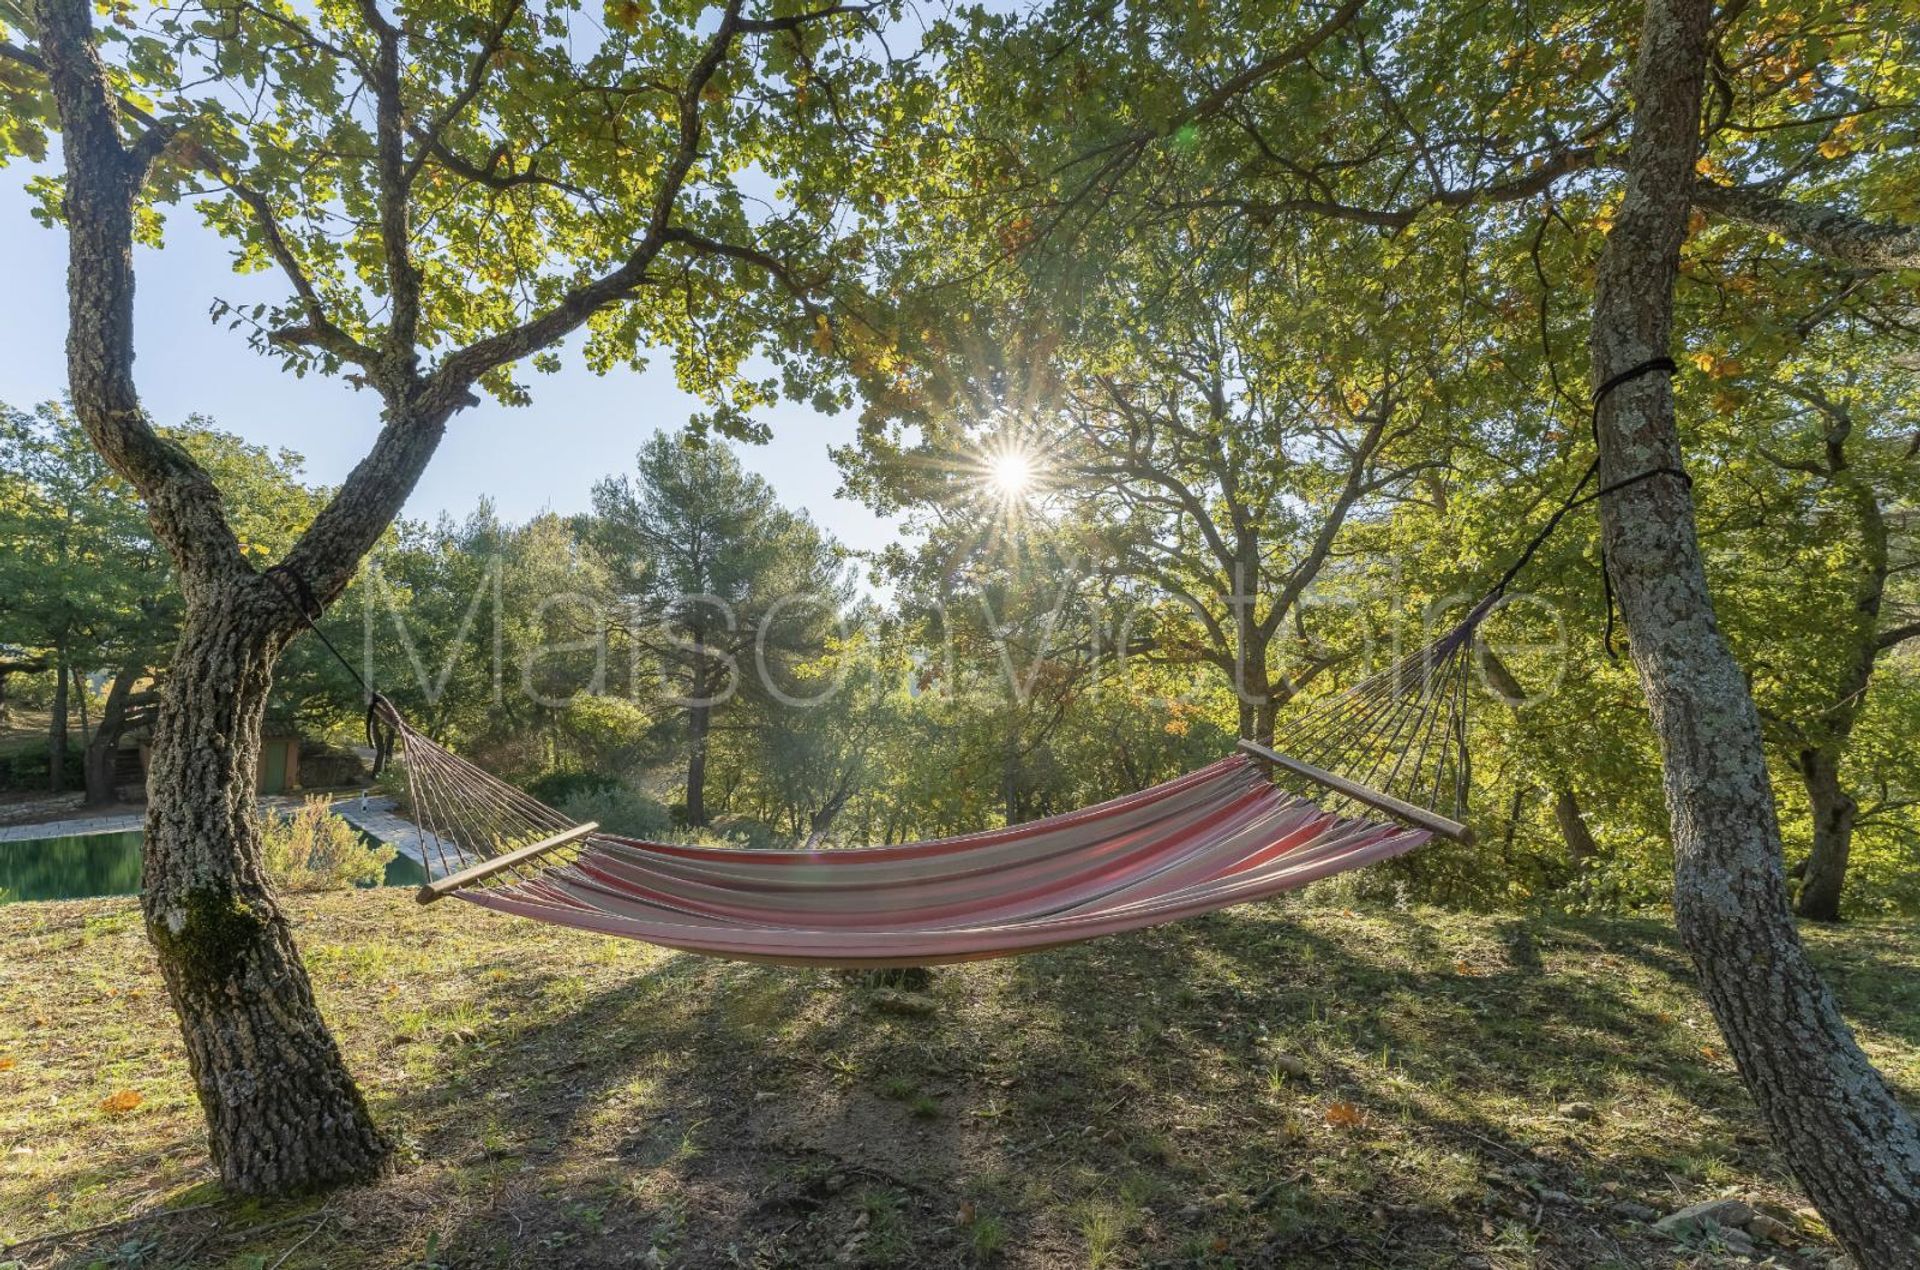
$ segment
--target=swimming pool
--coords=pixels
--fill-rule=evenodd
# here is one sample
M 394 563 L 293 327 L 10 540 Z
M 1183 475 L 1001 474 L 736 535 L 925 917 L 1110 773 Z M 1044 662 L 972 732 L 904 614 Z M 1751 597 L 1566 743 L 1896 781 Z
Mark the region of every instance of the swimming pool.
M 139 891 L 143 831 L 137 830 L 0 842 L 0 903 L 129 895 Z M 386 867 L 383 886 L 418 886 L 427 879 L 419 863 L 404 855 L 398 855 Z M 378 845 L 377 840 L 363 833 L 369 847 Z

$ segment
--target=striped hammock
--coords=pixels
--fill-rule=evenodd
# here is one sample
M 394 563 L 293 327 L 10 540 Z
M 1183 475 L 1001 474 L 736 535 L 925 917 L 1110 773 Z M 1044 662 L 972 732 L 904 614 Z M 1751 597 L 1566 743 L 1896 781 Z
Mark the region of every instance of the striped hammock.
M 875 968 L 928 965 L 1019 954 L 1165 923 L 1279 893 L 1410 851 L 1436 834 L 1465 838 L 1465 826 L 1430 809 L 1450 795 L 1457 813 L 1465 789 L 1464 714 L 1468 657 L 1478 610 L 1460 629 L 1306 711 L 1288 733 L 1288 753 L 1243 741 L 1241 753 L 1137 793 L 1023 825 L 904 845 L 792 850 L 717 848 L 627 839 L 573 821 L 419 734 L 379 697 L 373 709 L 387 730 L 377 749 L 400 749 L 432 879 L 419 892 L 422 903 L 450 895 L 494 911 L 719 957 L 804 966 Z

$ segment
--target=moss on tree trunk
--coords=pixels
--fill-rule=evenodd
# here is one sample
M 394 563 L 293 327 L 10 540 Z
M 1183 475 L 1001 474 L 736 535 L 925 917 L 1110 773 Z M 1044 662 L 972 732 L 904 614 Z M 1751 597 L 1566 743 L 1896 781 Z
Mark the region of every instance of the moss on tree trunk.
M 265 582 L 250 578 L 191 604 L 153 740 L 151 781 L 159 796 L 148 811 L 142 908 L 184 1037 L 193 1079 L 208 1122 L 210 1148 L 227 1188 L 244 1193 L 288 1193 L 366 1177 L 378 1171 L 389 1154 L 316 1007 L 288 925 L 265 878 L 255 820 L 254 774 L 275 646 Z

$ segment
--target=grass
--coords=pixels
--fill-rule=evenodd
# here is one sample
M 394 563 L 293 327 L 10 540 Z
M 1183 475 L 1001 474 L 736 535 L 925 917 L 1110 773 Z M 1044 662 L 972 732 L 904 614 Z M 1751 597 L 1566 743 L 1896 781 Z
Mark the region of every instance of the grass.
M 940 971 L 933 1017 L 891 1016 L 834 975 L 715 963 L 445 905 L 422 911 L 402 892 L 360 892 L 290 900 L 316 991 L 380 1120 L 401 1142 L 399 1168 L 382 1183 L 287 1204 L 223 1200 L 206 1158 L 181 1046 L 130 900 L 0 907 L 0 1244 L 149 1215 L 147 1221 L 1 1254 L 29 1265 L 311 1267 L 710 1266 L 1613 1266 L 1734 1264 L 1733 1255 L 1659 1239 L 1636 1205 L 1660 1212 L 1731 1190 L 1792 1212 L 1806 1204 L 1762 1130 L 1667 929 L 1651 921 L 1526 919 L 1277 903 L 1035 957 Z M 1910 1100 L 1920 1094 L 1920 929 L 1863 925 L 1807 934 L 1871 1055 Z M 1805 1217 L 1799 1245 L 1767 1249 L 1783 1266 L 1821 1265 L 1833 1247 Z

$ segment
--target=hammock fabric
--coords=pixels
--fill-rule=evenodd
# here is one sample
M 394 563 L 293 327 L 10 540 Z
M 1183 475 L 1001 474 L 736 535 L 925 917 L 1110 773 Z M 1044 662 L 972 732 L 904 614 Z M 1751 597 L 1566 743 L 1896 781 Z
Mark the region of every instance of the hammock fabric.
M 379 697 L 373 709 L 390 732 L 376 748 L 400 747 L 430 873 L 422 902 L 448 894 L 495 911 L 725 958 L 810 966 L 873 968 L 935 964 L 1018 954 L 1161 924 L 1272 895 L 1410 851 L 1437 832 L 1464 837 L 1465 827 L 1425 809 L 1465 790 L 1464 711 L 1468 647 L 1484 606 L 1453 632 L 1350 688 L 1321 698 L 1293 724 L 1286 754 L 1242 744 L 1315 797 L 1282 789 L 1255 760 L 1237 755 L 1137 793 L 1029 824 L 904 845 L 792 850 L 716 848 L 626 839 L 580 824 L 492 776 L 413 729 Z
M 1080 811 L 1003 830 L 898 846 L 792 851 L 692 847 L 592 835 L 568 865 L 498 887 L 455 891 L 463 899 L 499 911 L 715 956 L 813 966 L 874 967 L 926 965 L 1022 953 L 1158 924 L 1274 894 L 1414 848 L 1429 832 L 1334 815 L 1277 789 L 1248 759 L 1233 757 L 1143 792 Z

